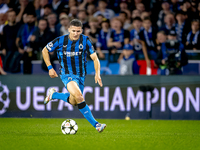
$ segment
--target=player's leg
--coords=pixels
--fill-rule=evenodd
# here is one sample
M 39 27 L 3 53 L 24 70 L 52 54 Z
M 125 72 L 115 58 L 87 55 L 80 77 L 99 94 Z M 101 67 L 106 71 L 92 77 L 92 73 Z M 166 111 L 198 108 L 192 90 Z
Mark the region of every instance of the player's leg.
M 70 93 L 61 93 L 55 92 L 57 91 L 53 88 L 51 88 L 51 90 L 50 88 L 47 96 L 44 101 L 44 104 L 46 104 L 50 101 L 55 99 L 59 99 L 69 103 L 74 106 L 78 105 L 77 104 L 77 103 L 74 96 L 70 95 Z
M 44 104 L 48 104 L 47 103 L 54 99 L 60 99 L 64 101 L 69 103 L 69 99 L 70 93 L 61 93 L 55 92 L 57 91 L 53 88 L 51 88 L 50 90 L 49 88 L 48 94 L 45 99 L 44 102 Z
M 70 94 L 74 97 L 75 97 L 76 102 L 80 111 L 84 116 L 91 124 L 93 126 L 96 128 L 96 124 L 98 124 L 98 123 L 94 118 L 87 104 L 86 104 L 80 89 L 77 84 L 76 82 L 72 81 L 67 84 L 67 88 Z
M 52 89 L 49 89 L 48 94 L 44 101 L 44 104 L 46 104 L 50 101 L 54 99 L 59 99 L 72 104 L 72 105 L 76 103 L 75 99 L 71 97 L 70 100 L 71 98 L 71 102 L 69 101 L 70 93 L 61 93 L 57 92 L 54 88 L 50 88 Z M 61 76 L 61 79 L 63 83 L 65 86 L 66 88 L 66 84 L 67 85 L 69 81 L 68 78 L 70 76 Z

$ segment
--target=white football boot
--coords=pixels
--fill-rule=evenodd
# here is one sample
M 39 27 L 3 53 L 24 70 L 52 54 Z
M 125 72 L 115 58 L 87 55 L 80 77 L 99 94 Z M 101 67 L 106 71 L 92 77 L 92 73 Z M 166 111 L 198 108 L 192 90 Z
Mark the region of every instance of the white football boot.
M 45 99 L 44 102 L 44 104 L 46 104 L 50 101 L 53 100 L 52 97 L 53 93 L 57 92 L 56 91 L 55 88 L 50 88 L 48 92 L 48 94 Z
M 98 123 L 96 126 L 96 130 L 100 133 L 106 128 L 106 124 L 102 124 Z

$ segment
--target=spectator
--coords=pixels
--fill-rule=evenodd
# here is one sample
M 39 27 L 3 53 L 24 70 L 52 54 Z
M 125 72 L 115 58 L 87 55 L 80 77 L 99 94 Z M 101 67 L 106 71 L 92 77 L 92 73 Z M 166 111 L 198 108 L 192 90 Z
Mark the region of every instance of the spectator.
M 141 12 L 138 10 L 136 9 L 132 11 L 132 15 L 131 18 L 134 19 L 136 17 L 141 17 Z
M 97 17 L 98 23 L 99 28 L 100 27 L 102 22 L 105 17 L 101 14 L 100 13 Z
M 105 18 L 110 19 L 112 19 L 115 15 L 114 11 L 110 9 L 106 9 L 107 5 L 107 1 L 105 0 L 99 0 L 98 5 L 98 10 L 95 14 L 94 12 L 94 17 L 96 17 L 100 14 L 102 14 Z
M 185 44 L 186 40 L 187 33 L 190 31 L 190 28 L 186 22 L 186 20 L 185 13 L 182 11 L 178 11 L 176 15 L 177 24 L 176 22 L 175 26 L 175 30 L 177 34 L 177 37 L 178 41 L 184 44 Z
M 144 20 L 144 18 L 150 17 L 150 13 L 145 11 L 141 13 L 141 19 Z
M 62 12 L 65 7 L 69 7 L 68 6 L 65 2 L 62 2 L 62 0 L 53 0 L 52 2 L 52 6 L 53 12 L 54 12 L 58 15 Z
M 191 28 L 192 30 L 188 33 L 187 37 L 186 48 L 191 50 L 195 50 L 200 49 L 200 43 L 199 45 L 200 41 L 200 32 L 199 28 L 200 24 L 199 20 L 195 19 L 197 20 L 193 20 L 191 23 Z
M 130 19 L 131 17 L 131 13 L 128 7 L 129 7 L 128 2 L 127 0 L 121 0 L 119 7 L 120 5 L 120 11 L 118 12 L 125 12 L 127 16 L 127 19 Z
M 130 25 L 130 20 L 129 20 L 126 12 L 122 11 L 119 13 L 119 19 L 122 21 L 123 25 L 123 29 L 127 29 L 130 28 L 131 24 Z
M 126 45 L 125 45 L 122 52 L 123 54 L 123 59 L 120 60 L 120 65 L 119 74 L 122 75 L 128 75 L 139 74 L 139 67 L 135 58 L 132 46 L 128 44 Z
M 137 39 L 139 39 L 139 34 L 142 29 L 142 21 L 140 17 L 135 17 L 133 20 L 132 24 L 134 29 L 133 28 L 130 32 L 130 43 L 132 47 L 133 45 L 133 50 L 136 51 L 134 52 L 138 54 L 139 51 L 142 52 L 142 45 L 138 43 Z M 136 58 L 137 60 L 139 56 L 136 56 Z
M 103 29 L 101 29 L 99 34 L 98 37 L 96 45 L 97 53 L 98 51 L 99 57 L 100 59 L 104 59 L 105 57 L 105 56 L 102 52 L 102 50 L 107 51 L 108 49 L 107 44 L 111 35 L 111 32 L 110 23 L 108 19 L 104 18 L 101 24 L 101 28 Z
M 156 45 L 157 43 L 157 50 L 160 51 L 161 49 L 162 42 L 163 44 L 166 40 L 167 36 L 165 32 L 163 31 L 159 31 L 157 34 Z
M 59 36 L 59 30 L 56 25 L 57 19 L 57 15 L 54 13 L 52 13 L 48 15 L 47 19 L 49 28 L 51 32 L 52 32 L 57 36 Z
M 142 0 L 135 0 L 131 1 L 132 5 L 131 3 L 131 8 L 132 10 L 136 9 L 137 4 L 142 3 Z M 139 16 L 138 15 L 138 17 L 139 17 Z
M 86 29 L 85 31 L 85 35 L 86 35 L 91 39 L 93 43 L 96 43 L 97 42 L 97 38 L 100 31 L 100 29 L 98 27 L 98 20 L 97 19 L 93 17 L 94 18 L 90 18 L 89 23 L 90 29 Z M 96 45 L 94 45 L 95 50 L 96 49 Z
M 147 49 L 148 54 L 150 57 L 150 58 L 155 60 L 157 55 L 156 40 L 156 36 L 157 30 L 156 32 L 155 28 L 152 27 L 151 19 L 148 17 L 149 18 L 144 18 L 143 22 L 143 26 L 144 28 L 139 34 L 139 36 L 140 40 L 144 42 Z
M 143 3 L 140 3 L 136 4 L 136 9 L 140 11 L 140 12 L 144 12 L 146 9 L 145 10 L 145 5 Z
M 35 10 L 35 11 L 39 10 L 40 6 L 40 1 L 38 0 L 34 0 L 33 3 Z M 36 12 L 36 14 L 37 14 L 37 13 Z
M 69 8 L 73 6 L 77 6 L 78 4 L 77 0 L 68 0 L 68 6 Z M 66 6 L 65 5 L 65 7 L 66 7 Z
M 148 56 L 147 51 L 145 44 L 145 43 L 140 40 L 139 39 L 139 34 L 142 30 L 143 26 L 142 28 L 142 21 L 140 17 L 135 17 L 133 21 L 133 25 L 134 29 L 132 31 L 131 29 L 130 36 L 130 45 L 133 46 L 134 54 L 136 60 L 138 60 L 145 59 L 147 63 L 147 66 L 150 67 L 150 61 Z
M 183 44 L 177 41 L 176 34 L 173 30 L 169 33 L 168 37 L 168 41 L 166 41 L 167 38 L 165 37 L 165 41 L 163 42 L 161 46 L 161 50 L 158 52 L 158 56 L 155 62 L 159 65 L 159 70 L 158 74 L 163 75 L 178 75 L 182 74 L 181 67 L 186 65 L 188 62 L 187 53 L 186 55 L 185 50 Z M 162 35 L 165 36 L 164 34 Z
M 70 7 L 69 15 L 67 16 L 71 19 L 69 20 L 72 20 L 77 18 L 78 10 L 77 6 L 74 6 Z
M 86 30 L 84 29 L 89 28 L 89 26 L 87 18 L 87 14 L 86 10 L 80 10 L 78 14 L 78 19 L 82 22 L 83 26 L 83 30 Z
M 33 36 L 32 34 L 30 41 L 31 39 L 31 48 L 35 50 L 35 52 L 38 52 L 39 56 L 38 54 L 37 59 L 41 59 L 41 52 L 44 47 L 47 43 L 57 37 L 48 29 L 47 22 L 45 19 L 40 19 L 42 20 L 39 20 L 38 24 L 38 28 L 33 32 Z M 53 65 L 53 63 L 54 60 L 57 60 L 56 52 L 52 52 L 48 54 L 50 54 L 50 60 Z M 43 59 L 42 65 L 42 69 L 46 71 L 48 71 L 48 69 L 45 64 Z
M 37 10 L 36 8 L 36 12 L 37 18 L 38 20 L 42 18 L 43 18 L 43 17 L 45 13 L 44 14 L 45 6 L 49 5 L 48 4 L 48 0 L 40 0 L 39 2 L 40 6 Z M 52 7 L 50 4 L 51 8 L 52 8 Z M 36 0 L 36 1 L 37 1 L 38 0 Z
M 184 2 L 183 0 L 183 3 L 180 7 L 182 11 L 184 11 L 187 15 L 188 17 L 187 18 L 190 23 L 192 21 L 194 16 L 195 16 L 195 10 L 192 6 L 190 1 L 189 0 L 185 0 Z
M 16 23 L 16 12 L 12 10 L 10 12 L 9 10 L 7 14 L 8 16 L 8 23 L 3 29 L 2 47 L 4 52 L 5 57 L 4 61 L 4 65 L 3 65 L 5 70 L 11 72 L 16 72 L 20 71 L 19 64 L 19 58 L 18 60 L 20 53 L 19 55 L 18 49 L 15 42 L 16 40 L 17 35 L 18 31 L 19 30 L 21 25 L 20 23 Z
M 46 19 L 47 20 L 48 19 L 48 15 L 52 13 L 52 6 L 49 4 L 48 4 L 44 6 L 44 13 L 42 17 L 39 19 Z
M 87 9 L 88 18 L 93 17 L 94 13 L 96 12 L 96 8 L 94 4 L 90 4 L 88 5 L 86 11 Z
M 44 47 L 46 44 L 47 43 L 52 40 L 56 37 L 49 29 L 47 25 L 47 20 L 43 19 L 40 19 L 38 23 L 38 28 L 36 29 L 35 30 L 32 35 L 30 39 L 31 43 L 30 44 L 31 48 L 38 51 L 39 52 L 41 52 Z
M 30 38 L 35 30 L 36 28 L 35 24 L 36 18 L 36 14 L 35 12 L 31 13 L 32 12 L 28 13 L 27 14 L 26 19 L 27 21 L 28 22 L 23 25 L 22 25 L 18 32 L 18 34 L 16 40 L 16 44 L 18 48 L 18 50 L 22 57 L 23 62 L 23 73 L 26 74 L 31 74 L 32 72 L 32 66 L 31 61 L 35 54 L 32 48 L 30 48 Z
M 7 16 L 5 12 L 5 14 L 1 13 L 3 14 L 0 14 L 0 34 L 2 34 L 3 28 L 4 28 Z
M 27 0 L 19 0 L 19 6 L 16 10 L 16 8 L 14 9 L 17 13 L 16 23 L 17 22 L 21 22 L 19 21 L 23 22 L 23 18 L 24 14 L 31 13 L 35 12 L 35 7 L 34 9 L 33 3 L 32 3 Z
M 134 39 L 139 39 L 139 34 L 142 29 L 142 21 L 140 17 L 135 17 L 133 20 L 132 24 L 133 28 L 130 32 L 130 38 L 131 44 L 133 47 L 134 43 Z
M 172 13 L 168 13 L 167 15 L 166 13 L 164 20 L 165 24 L 158 30 L 162 31 L 166 31 L 164 32 L 168 35 L 170 30 L 174 30 L 175 32 L 175 19 L 173 14 Z
M 86 10 L 88 6 L 88 5 L 93 4 L 96 6 L 95 4 L 95 0 L 83 0 L 83 1 L 78 7 L 79 10 Z
M 180 6 L 182 5 L 180 4 L 179 0 L 171 0 L 171 8 L 174 13 L 176 13 L 181 10 Z
M 120 19 L 116 18 L 113 18 L 111 22 L 111 26 L 113 30 L 111 34 L 111 36 L 108 43 L 108 47 L 112 50 L 110 50 L 110 55 L 113 55 L 113 61 L 116 61 L 118 56 L 116 55 L 117 51 L 118 50 L 122 50 L 124 45 L 129 44 L 130 36 L 130 35 L 129 31 L 122 29 L 123 25 Z M 123 55 L 124 54 L 120 55 L 119 60 L 122 59 Z
M 67 34 L 69 34 L 68 27 L 69 23 L 69 19 L 67 15 L 65 14 L 61 14 L 59 20 L 60 18 L 60 22 L 62 26 L 61 26 L 60 30 L 60 34 L 61 36 Z
M 165 19 L 164 21 L 165 16 L 169 13 L 171 13 L 170 6 L 169 2 L 165 1 L 163 1 L 161 7 L 162 5 L 162 9 L 159 13 L 158 18 L 157 25 L 159 28 L 165 25 Z

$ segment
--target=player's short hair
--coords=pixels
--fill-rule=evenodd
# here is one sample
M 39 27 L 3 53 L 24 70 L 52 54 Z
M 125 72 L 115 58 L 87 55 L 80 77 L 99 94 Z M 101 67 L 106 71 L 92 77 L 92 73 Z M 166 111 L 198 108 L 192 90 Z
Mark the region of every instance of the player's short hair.
M 83 26 L 81 21 L 77 19 L 73 19 L 69 24 L 69 28 L 71 26 L 82 27 L 83 27 Z

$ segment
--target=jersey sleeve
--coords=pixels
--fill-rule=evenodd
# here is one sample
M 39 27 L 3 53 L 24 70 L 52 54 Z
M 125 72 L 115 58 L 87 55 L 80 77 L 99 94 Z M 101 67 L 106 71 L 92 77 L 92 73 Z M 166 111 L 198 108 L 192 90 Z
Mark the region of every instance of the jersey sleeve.
M 86 45 L 87 43 L 87 49 L 86 49 L 89 55 L 93 54 L 95 51 L 95 50 L 92 44 L 92 42 L 88 37 L 87 41 Z
M 56 48 L 57 49 L 58 46 L 59 48 L 59 38 L 57 38 L 47 44 L 46 47 L 49 52 L 53 52 Z

